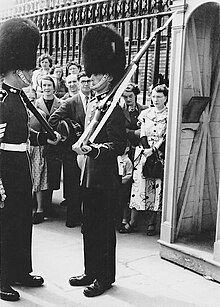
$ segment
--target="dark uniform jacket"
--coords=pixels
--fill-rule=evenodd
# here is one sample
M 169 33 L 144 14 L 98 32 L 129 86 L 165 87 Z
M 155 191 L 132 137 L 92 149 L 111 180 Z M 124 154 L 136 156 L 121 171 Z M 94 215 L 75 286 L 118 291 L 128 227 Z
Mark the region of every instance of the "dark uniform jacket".
M 1 122 L 7 124 L 4 136 L 0 141 L 1 145 L 0 156 L 0 174 L 6 193 L 6 199 L 4 202 L 4 207 L 0 209 L 0 265 L 0 277 L 2 284 L 10 284 L 32 271 L 31 250 L 32 218 L 32 184 L 29 155 L 28 148 L 25 144 L 30 140 L 32 145 L 41 145 L 46 144 L 47 137 L 45 133 L 39 133 L 30 129 L 29 124 L 29 117 L 28 112 L 22 97 L 23 93 L 21 90 L 7 85 L 3 83 L 1 93 L 0 110 Z M 23 144 L 24 144 L 26 151 L 19 151 L 15 144 Z M 15 151 L 9 150 L 8 146 Z
M 122 155 L 125 149 L 126 142 L 125 119 L 121 107 L 117 105 L 101 130 L 94 142 L 96 144 L 92 151 L 87 155 L 86 162 L 83 177 L 83 186 L 89 188 L 94 188 L 113 189 L 118 187 L 121 181 L 121 177 L 119 176 L 118 171 L 117 156 Z M 96 110 L 97 103 L 97 99 L 93 98 L 89 103 L 85 123 L 86 127 L 92 119 Z M 103 99 L 105 94 L 97 97 L 99 101 L 99 99 Z M 104 116 L 105 112 L 101 112 L 100 120 Z
M 41 145 L 46 143 L 46 138 L 44 134 L 41 135 L 35 131 L 30 129 L 29 124 L 29 117 L 27 109 L 21 97 L 21 92 L 20 90 L 9 86 L 3 83 L 2 87 L 3 89 L 2 94 L 3 96 L 0 103 L 1 122 L 7 124 L 4 136 L 1 141 L 2 143 L 16 144 L 27 143 L 30 138 L 31 145 Z M 28 156 L 27 152 L 21 152 L 1 150 L 1 165 L 0 176 L 3 180 L 3 184 L 6 190 L 6 195 L 8 189 L 15 192 L 18 190 L 24 190 L 30 187 L 31 183 L 30 166 L 29 156 Z

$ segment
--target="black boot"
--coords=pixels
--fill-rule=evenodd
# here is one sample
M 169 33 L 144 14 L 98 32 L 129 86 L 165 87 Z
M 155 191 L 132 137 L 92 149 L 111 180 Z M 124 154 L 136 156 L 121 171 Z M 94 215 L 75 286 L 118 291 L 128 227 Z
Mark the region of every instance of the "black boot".
M 44 279 L 40 276 L 27 274 L 27 275 L 22 276 L 22 278 L 19 278 L 21 279 L 15 281 L 15 285 L 21 286 L 32 287 L 41 287 L 43 285 L 44 281 Z
M 2 284 L 0 291 L 0 297 L 2 300 L 9 301 L 18 301 L 20 297 L 19 293 L 9 286 L 3 286 Z

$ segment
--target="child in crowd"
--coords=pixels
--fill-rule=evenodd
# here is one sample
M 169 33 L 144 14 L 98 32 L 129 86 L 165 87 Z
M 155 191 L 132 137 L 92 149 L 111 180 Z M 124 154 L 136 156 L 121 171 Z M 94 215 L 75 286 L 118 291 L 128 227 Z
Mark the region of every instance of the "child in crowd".
M 122 176 L 122 183 L 121 187 L 119 191 L 119 205 L 120 225 L 119 232 L 121 232 L 126 224 L 130 219 L 130 214 L 129 203 L 131 187 L 132 182 L 133 166 L 132 162 L 128 156 L 128 153 L 130 149 L 130 143 L 128 142 L 124 153 L 122 156 L 118 156 L 118 160 L 120 173 Z

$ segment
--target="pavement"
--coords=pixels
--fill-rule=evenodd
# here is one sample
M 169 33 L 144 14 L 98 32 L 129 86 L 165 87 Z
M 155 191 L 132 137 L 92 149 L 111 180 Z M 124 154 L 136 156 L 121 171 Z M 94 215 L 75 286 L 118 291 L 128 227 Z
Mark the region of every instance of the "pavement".
M 83 273 L 82 241 L 80 227 L 72 228 L 65 227 L 65 210 L 58 205 L 62 198 L 61 191 L 56 191 L 53 201 L 56 209 L 60 216 L 57 218 L 51 218 L 39 225 L 34 225 L 33 234 L 33 260 L 34 274 L 38 274 L 43 276 L 45 280 L 44 286 L 39 288 L 13 287 L 21 294 L 21 299 L 17 302 L 10 302 L 0 301 L 0 306 L 3 307 L 9 306 L 28 307 L 40 306 L 45 307 L 120 307 L 216 307 L 220 306 L 220 284 L 206 279 L 195 273 L 160 258 L 159 253 L 159 245 L 157 242 L 159 236 L 148 237 L 144 231 L 128 234 L 121 234 L 117 233 L 117 274 L 116 281 L 112 288 L 99 297 L 91 298 L 85 298 L 82 292 L 84 287 L 71 287 L 68 282 L 69 278 L 75 275 L 79 275 Z

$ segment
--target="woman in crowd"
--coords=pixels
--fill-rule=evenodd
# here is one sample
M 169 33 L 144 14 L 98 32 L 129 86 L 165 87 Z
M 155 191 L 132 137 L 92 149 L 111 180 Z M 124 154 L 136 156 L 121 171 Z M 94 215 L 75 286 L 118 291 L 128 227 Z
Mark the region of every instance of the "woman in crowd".
M 80 64 L 76 62 L 71 61 L 67 63 L 66 68 L 66 76 L 71 75 L 69 74 L 73 74 L 77 75 L 81 72 L 82 68 Z
M 48 188 L 43 196 L 44 199 L 42 200 L 43 206 L 40 207 L 40 205 L 38 202 L 38 207 L 36 212 L 34 216 L 34 223 L 36 224 L 42 222 L 44 219 L 45 213 L 45 209 L 47 214 L 50 209 L 50 207 L 52 200 L 52 196 L 53 190 L 56 190 L 60 188 L 61 166 L 61 158 L 59 157 L 60 153 L 60 144 L 52 149 L 50 145 L 46 145 L 44 148 L 44 156 L 46 157 L 47 165 L 47 178 Z M 60 107 L 61 101 L 54 95 L 55 91 L 55 83 L 53 78 L 49 75 L 42 77 L 41 82 L 42 92 L 43 90 L 42 96 L 36 100 L 36 107 L 45 113 L 47 121 L 52 113 Z M 37 213 L 41 212 L 41 214 Z
M 131 145 L 131 148 L 129 152 L 129 157 L 133 162 L 134 156 L 135 147 L 139 145 L 140 141 L 140 123 L 138 119 L 138 117 L 142 110 L 144 110 L 148 107 L 142 105 L 137 102 L 137 96 L 140 92 L 139 88 L 136 84 L 132 83 L 129 83 L 127 87 L 123 93 L 124 102 L 125 102 L 123 106 L 122 105 L 123 110 L 126 120 L 125 124 L 126 126 L 126 131 L 127 137 Z
M 42 94 L 41 83 L 41 81 L 42 77 L 50 74 L 50 70 L 52 65 L 52 59 L 50 55 L 48 54 L 42 54 L 39 58 L 38 60 L 40 69 L 34 71 L 32 78 L 32 85 L 35 90 L 36 90 L 38 99 Z
M 142 110 L 146 109 L 146 106 L 141 105 L 137 101 L 137 96 L 140 92 L 139 88 L 135 83 L 130 82 L 124 92 L 122 96 L 124 100 L 124 104 L 121 105 L 126 119 L 125 123 L 126 129 L 126 134 L 130 145 L 130 149 L 127 153 L 133 164 L 134 161 L 134 155 L 135 149 L 140 143 L 140 123 L 138 117 Z M 131 180 L 125 185 L 123 185 L 123 189 L 121 189 L 119 195 L 119 213 L 121 221 L 122 221 L 119 230 L 120 233 L 128 232 L 125 227 L 130 218 L 129 200 L 130 196 L 131 185 L 132 181 Z M 123 215 L 122 219 L 120 214 L 123 210 Z M 120 194 L 128 195 L 128 197 L 123 196 Z
M 119 174 L 122 176 L 122 180 L 121 185 L 118 191 L 118 205 L 116 208 L 116 213 L 115 220 L 116 226 L 119 230 L 119 233 L 123 233 L 124 229 L 125 226 L 130 219 L 130 212 L 129 205 L 131 186 L 132 182 L 133 168 L 133 163 L 129 157 L 128 158 L 128 153 L 130 149 L 130 145 L 129 141 L 127 141 L 127 145 L 124 154 L 118 157 L 119 170 Z
M 63 77 L 63 69 L 61 65 L 57 64 L 53 67 L 53 71 L 52 76 L 54 80 L 55 84 L 55 89 L 56 87 L 55 94 L 57 98 L 62 98 L 68 91 L 67 87 L 66 87 L 64 78 Z
M 41 223 L 44 219 L 44 208 L 46 204 L 46 199 L 48 187 L 47 172 L 47 165 L 46 160 L 44 156 L 44 145 L 38 146 L 30 146 L 30 155 L 32 175 L 33 185 L 33 198 L 36 204 L 36 210 L 33 216 L 33 224 Z M 43 131 L 42 126 L 33 114 L 31 112 L 30 117 L 30 125 L 32 129 L 39 132 Z M 27 96 L 31 102 L 35 105 L 37 96 L 35 91 L 32 87 L 28 87 L 24 89 Z M 39 113 L 46 119 L 46 113 L 38 108 Z
M 141 131 L 140 136 L 142 145 L 136 148 L 134 164 L 133 182 L 131 192 L 130 204 L 131 212 L 131 218 L 130 222 L 126 224 L 124 233 L 132 232 L 137 225 L 137 216 L 139 211 L 151 210 L 151 214 L 147 230 L 147 235 L 155 235 L 155 230 L 157 218 L 157 212 L 162 211 L 162 190 L 163 178 L 145 178 L 143 174 L 143 167 L 147 158 L 151 156 L 156 150 L 158 153 L 160 158 L 164 163 L 165 141 L 167 122 L 168 109 L 166 105 L 168 96 L 168 88 L 164 85 L 158 85 L 153 88 L 151 98 L 154 106 L 141 112 L 139 119 L 141 123 Z

